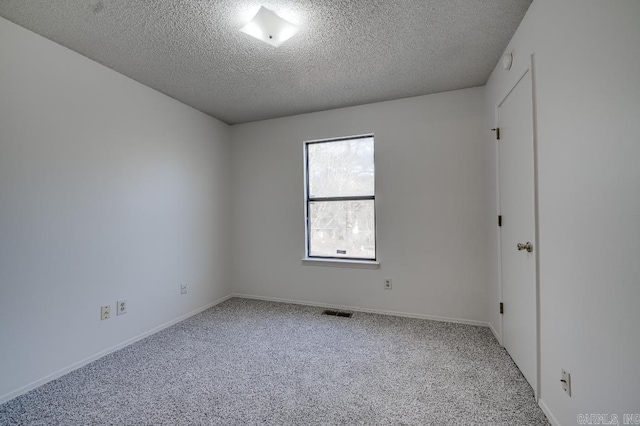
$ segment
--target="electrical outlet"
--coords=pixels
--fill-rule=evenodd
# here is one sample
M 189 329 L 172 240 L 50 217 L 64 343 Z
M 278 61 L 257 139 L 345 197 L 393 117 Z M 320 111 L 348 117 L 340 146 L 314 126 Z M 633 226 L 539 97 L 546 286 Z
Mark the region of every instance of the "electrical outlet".
M 181 283 L 181 294 L 186 294 L 187 292 L 187 285 L 183 283 L 182 285 Z
M 385 278 L 384 281 L 384 289 L 389 290 L 393 289 L 392 288 L 392 282 L 391 278 Z
M 105 320 L 110 318 L 110 305 L 104 305 L 106 306 L 101 306 L 101 320 Z
M 117 303 L 117 315 L 127 314 L 127 302 L 124 298 L 123 300 L 118 300 Z
M 571 397 L 571 378 L 570 373 L 569 373 L 563 369 L 562 368 L 561 375 L 561 383 L 564 391 Z

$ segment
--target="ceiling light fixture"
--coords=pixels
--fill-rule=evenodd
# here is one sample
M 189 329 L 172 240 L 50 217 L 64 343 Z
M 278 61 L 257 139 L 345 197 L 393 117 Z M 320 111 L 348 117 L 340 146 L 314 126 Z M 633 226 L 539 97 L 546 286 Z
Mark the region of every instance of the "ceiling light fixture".
M 283 43 L 294 35 L 298 30 L 297 26 L 282 18 L 274 12 L 262 6 L 256 14 L 240 31 L 245 33 L 275 47 L 279 47 Z

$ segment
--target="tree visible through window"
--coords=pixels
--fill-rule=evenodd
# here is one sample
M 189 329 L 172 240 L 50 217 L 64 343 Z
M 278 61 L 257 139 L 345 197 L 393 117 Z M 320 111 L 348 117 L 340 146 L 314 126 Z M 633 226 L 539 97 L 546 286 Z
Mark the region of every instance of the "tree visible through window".
M 372 134 L 353 137 L 309 142 L 305 143 L 307 254 L 308 258 L 332 258 L 366 260 L 376 260 L 374 139 Z

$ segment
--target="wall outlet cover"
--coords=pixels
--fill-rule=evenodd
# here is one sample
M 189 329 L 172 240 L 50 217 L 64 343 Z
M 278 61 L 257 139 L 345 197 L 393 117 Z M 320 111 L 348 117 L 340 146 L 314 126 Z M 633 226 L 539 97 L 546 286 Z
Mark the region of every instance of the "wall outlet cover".
M 564 391 L 571 397 L 571 377 L 570 373 L 569 373 L 563 369 L 562 368 L 561 375 L 561 383 Z
M 127 303 L 126 299 L 122 299 L 117 301 L 117 315 L 127 314 Z
M 101 306 L 101 320 L 105 320 L 110 318 L 110 305 L 104 305 L 106 306 Z

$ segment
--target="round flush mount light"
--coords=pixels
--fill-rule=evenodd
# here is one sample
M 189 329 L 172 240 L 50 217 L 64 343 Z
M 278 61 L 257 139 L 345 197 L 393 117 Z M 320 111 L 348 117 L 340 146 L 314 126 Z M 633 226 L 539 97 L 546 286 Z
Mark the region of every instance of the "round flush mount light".
M 286 20 L 281 17 L 273 11 L 261 6 L 255 15 L 240 31 L 245 33 L 272 46 L 277 47 L 293 36 L 298 30 L 297 26 Z
M 513 63 L 513 59 L 514 55 L 512 51 L 503 56 L 502 59 L 502 65 L 505 70 L 510 70 L 512 67 Z

